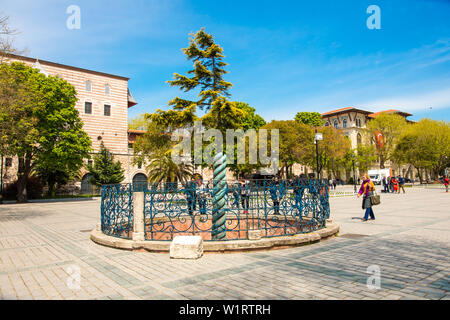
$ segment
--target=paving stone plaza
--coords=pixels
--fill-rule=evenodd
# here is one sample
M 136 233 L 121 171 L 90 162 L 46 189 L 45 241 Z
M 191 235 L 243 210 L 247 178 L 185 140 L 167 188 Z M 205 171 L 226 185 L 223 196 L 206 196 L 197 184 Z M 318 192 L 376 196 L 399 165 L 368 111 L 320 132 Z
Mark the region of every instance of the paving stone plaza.
M 81 201 L 0 205 L 0 299 L 238 299 L 450 299 L 450 194 L 441 189 L 407 188 L 407 194 L 382 194 L 382 204 L 374 208 L 376 221 L 362 222 L 361 200 L 354 196 L 330 197 L 331 218 L 340 224 L 339 236 L 306 246 L 277 250 L 223 254 L 206 254 L 199 260 L 186 260 L 170 259 L 168 254 L 126 251 L 100 246 L 89 240 L 90 233 L 100 220 L 100 199 Z M 368 273 L 368 268 L 380 270 L 380 287 L 366 286 L 373 273 Z

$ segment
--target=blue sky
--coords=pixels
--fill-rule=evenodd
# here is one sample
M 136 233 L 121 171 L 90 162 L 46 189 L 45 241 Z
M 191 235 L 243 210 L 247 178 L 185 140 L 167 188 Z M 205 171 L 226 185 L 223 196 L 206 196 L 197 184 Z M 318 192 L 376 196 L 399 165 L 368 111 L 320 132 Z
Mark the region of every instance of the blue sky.
M 441 0 L 299 1 L 244 1 L 182 0 L 98 1 L 70 0 L 10 1 L 0 0 L 0 12 L 10 16 L 10 24 L 21 32 L 15 39 L 16 46 L 28 49 L 27 55 L 61 63 L 130 77 L 129 87 L 139 104 L 129 110 L 129 117 L 161 108 L 165 110 L 167 101 L 184 93 L 167 85 L 174 72 L 184 73 L 192 66 L 179 49 L 188 45 L 188 34 L 204 27 L 224 49 L 229 72 L 225 79 L 233 83 L 231 100 L 248 102 L 266 119 L 292 119 L 298 111 L 325 111 L 350 106 L 376 111 L 393 108 L 413 113 L 413 120 L 428 117 L 450 121 L 450 5 L 450 1 Z M 81 8 L 81 30 L 66 29 L 66 8 L 74 3 Z M 381 10 L 381 30 L 369 30 L 366 25 L 368 5 L 377 4 Z

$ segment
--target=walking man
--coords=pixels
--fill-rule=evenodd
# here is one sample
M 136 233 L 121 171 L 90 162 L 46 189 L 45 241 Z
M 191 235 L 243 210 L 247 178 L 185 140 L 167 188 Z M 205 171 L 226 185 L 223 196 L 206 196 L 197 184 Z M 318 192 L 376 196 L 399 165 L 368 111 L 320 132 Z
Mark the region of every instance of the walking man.
M 384 176 L 383 175 L 382 184 L 383 182 L 384 191 L 385 193 L 389 193 L 389 187 L 387 178 Z
M 444 184 L 446 191 L 447 194 L 448 192 L 448 190 L 450 181 L 448 177 L 449 176 L 444 176 Z
M 196 182 L 194 177 L 191 177 L 191 181 L 187 183 L 186 188 L 186 196 L 188 208 L 188 212 L 192 217 L 193 211 L 197 210 L 196 209 L 196 200 L 197 202 L 196 195 Z
M 199 180 L 198 185 L 198 189 L 197 196 L 199 207 L 200 214 L 204 215 L 205 214 L 206 214 L 207 193 L 207 189 L 205 185 L 206 184 L 203 184 L 201 180 Z
M 242 206 L 244 211 L 243 212 L 244 214 L 248 214 L 249 206 L 250 192 L 251 194 L 250 187 L 250 181 L 248 180 L 241 180 L 240 191 L 241 200 Z
M 275 215 L 279 215 L 280 203 L 281 199 L 283 198 L 284 190 L 284 186 L 283 184 L 279 182 L 279 180 L 277 176 L 276 175 L 270 187 L 270 192 L 273 203 L 274 213 Z
M 402 188 L 404 194 L 405 192 L 404 186 L 405 182 L 405 179 L 401 176 L 399 176 L 398 180 L 399 188 L 398 192 L 400 195 L 400 191 Z

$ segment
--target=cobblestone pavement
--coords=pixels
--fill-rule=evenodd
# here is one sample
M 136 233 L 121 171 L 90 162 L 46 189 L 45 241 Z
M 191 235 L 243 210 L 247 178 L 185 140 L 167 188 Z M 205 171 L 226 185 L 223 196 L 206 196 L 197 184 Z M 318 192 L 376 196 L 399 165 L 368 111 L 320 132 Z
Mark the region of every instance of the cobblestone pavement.
M 331 198 L 332 218 L 342 225 L 339 236 L 315 244 L 295 248 L 247 253 L 207 254 L 198 260 L 171 260 L 168 254 L 124 251 L 100 246 L 89 240 L 90 232 L 100 220 L 98 200 L 48 203 L 12 204 L 0 206 L 0 298 L 5 299 L 450 299 L 450 260 L 449 256 L 450 232 L 450 195 L 438 189 L 415 189 L 407 189 L 407 194 L 382 194 L 382 204 L 374 208 L 376 221 L 362 222 L 361 200 L 351 197 Z M 381 273 L 381 289 L 369 289 L 367 267 L 377 265 Z

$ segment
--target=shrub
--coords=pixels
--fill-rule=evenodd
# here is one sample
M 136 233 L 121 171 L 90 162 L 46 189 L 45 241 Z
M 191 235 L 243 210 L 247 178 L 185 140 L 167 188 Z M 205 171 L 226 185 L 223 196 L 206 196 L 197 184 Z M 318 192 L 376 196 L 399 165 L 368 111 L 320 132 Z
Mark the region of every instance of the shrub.
M 38 177 L 32 176 L 27 179 L 27 195 L 28 199 L 37 199 L 42 197 L 43 191 L 43 187 L 44 187 L 41 181 Z M 17 193 L 17 180 L 12 183 L 5 185 L 2 193 L 4 198 L 5 199 L 16 199 Z

